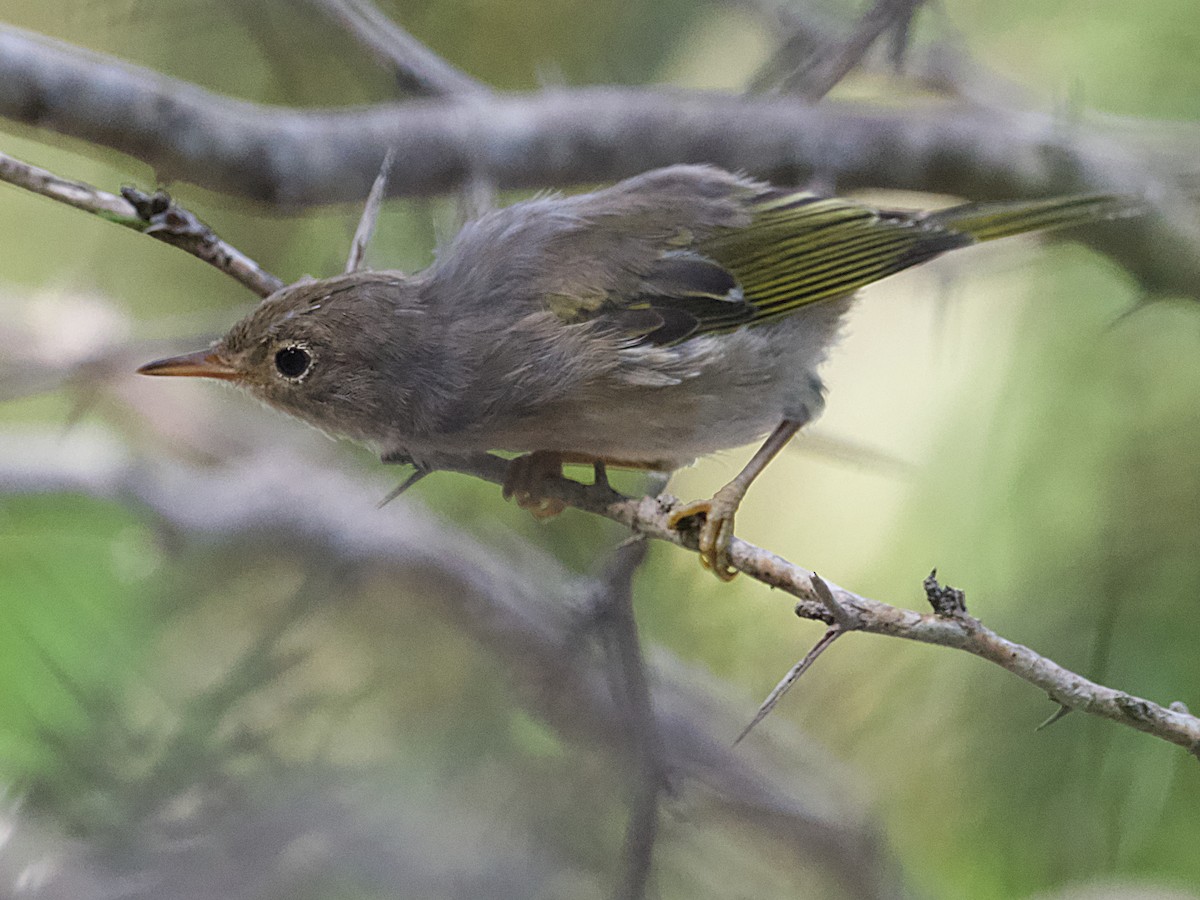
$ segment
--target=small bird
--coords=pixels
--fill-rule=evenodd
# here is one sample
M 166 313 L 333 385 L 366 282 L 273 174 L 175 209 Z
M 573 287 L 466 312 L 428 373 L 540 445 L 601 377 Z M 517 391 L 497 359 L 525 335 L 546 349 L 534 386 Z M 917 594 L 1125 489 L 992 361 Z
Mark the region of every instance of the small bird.
M 273 294 L 209 348 L 141 366 L 142 374 L 209 377 L 228 381 L 326 432 L 365 443 L 389 459 L 411 460 L 421 472 L 445 458 L 501 449 L 524 454 L 510 463 L 503 494 L 544 515 L 562 508 L 539 497 L 538 485 L 569 462 L 628 467 L 669 472 L 714 452 L 766 438 L 745 469 L 711 498 L 686 504 L 673 511 L 673 528 L 698 520 L 701 562 L 724 581 L 736 574 L 729 557 L 735 514 L 750 484 L 799 429 L 822 411 L 824 390 L 818 373 L 856 290 L 895 273 L 974 242 L 1127 215 L 1134 207 L 1126 197 L 1099 195 L 957 206 L 932 212 L 893 211 L 773 186 L 709 166 L 681 165 L 655 170 L 585 195 L 538 197 L 487 213 L 469 224 L 419 273 L 360 271 L 292 284 Z

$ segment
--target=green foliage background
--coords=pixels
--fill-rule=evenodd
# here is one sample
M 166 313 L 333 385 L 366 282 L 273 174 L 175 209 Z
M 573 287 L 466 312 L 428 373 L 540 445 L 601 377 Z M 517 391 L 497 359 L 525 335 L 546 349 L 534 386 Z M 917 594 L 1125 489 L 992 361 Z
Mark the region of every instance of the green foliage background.
M 900 465 L 832 459 L 802 445 L 764 476 L 739 519 L 740 533 L 871 597 L 918 604 L 920 579 L 935 565 L 991 627 L 1094 679 L 1155 699 L 1200 705 L 1200 563 L 1200 314 L 1189 302 L 1162 298 L 1147 307 L 1122 273 L 1080 248 L 1029 241 L 971 252 L 869 290 L 828 370 L 830 412 L 818 430 L 904 462 Z M 863 636 L 847 638 L 810 673 L 779 710 L 850 767 L 915 893 L 935 898 L 1016 898 L 1089 881 L 1128 880 L 1193 888 L 1200 883 L 1200 777 L 1193 757 L 1155 740 L 1076 713 L 1043 733 L 1033 730 L 1054 708 L 1024 683 L 963 655 Z M 135 509 L 74 497 L 0 497 L 0 777 L 87 836 L 131 813 L 127 796 L 169 747 L 163 711 L 208 687 L 247 622 L 263 624 L 307 577 L 301 559 L 211 561 L 203 550 L 166 549 Z M 486 783 L 488 804 L 576 861 L 580 875 L 561 895 L 594 896 L 621 844 L 622 803 L 596 788 L 610 776 L 601 757 L 565 745 L 510 697 L 497 664 L 448 627 L 373 584 L 339 620 L 317 619 L 322 653 L 304 678 L 327 687 L 362 659 L 364 636 L 374 636 L 389 686 L 353 713 L 324 710 L 295 720 L 258 718 L 252 701 L 230 712 L 289 758 L 307 760 L 336 737 L 340 756 L 385 763 L 410 796 L 433 784 L 464 799 Z M 726 7 L 684 2 L 507 2 L 430 0 L 383 6 L 423 41 L 478 78 L 511 90 L 558 82 L 649 81 L 732 86 L 771 51 L 771 34 Z M 979 59 L 1025 88 L 1045 108 L 1194 122 L 1200 114 L 1200 5 L 1182 0 L 946 1 L 920 21 L 923 38 L 958 33 Z M 285 4 L 8 2 L 4 19 L 247 98 L 310 105 L 362 103 L 387 97 L 387 81 L 313 15 Z M 0 299 L 14 320 L 59 294 L 101 295 L 128 316 L 135 340 L 185 348 L 218 332 L 251 302 L 231 283 L 192 259 L 68 209 L 3 187 L 0 191 Z M 728 680 L 746 713 L 819 633 L 758 584 L 715 585 L 686 555 L 657 547 L 638 583 L 638 611 L 646 637 Z M 300 216 L 252 208 L 178 184 L 177 195 L 229 240 L 287 279 L 337 270 L 358 210 L 341 208 Z M 546 545 L 583 572 L 616 532 L 577 514 L 538 528 L 488 487 L 441 475 L 414 491 L 431 508 L 496 542 L 514 531 Z M 100 186 L 155 182 L 145 167 L 10 125 L 2 141 L 7 152 Z M 451 200 L 391 204 L 372 252 L 375 265 L 419 269 L 455 219 Z M 661 851 L 658 896 L 734 896 L 702 862 L 713 849 L 681 823 Z M 74 402 L 63 392 L 15 399 L 0 408 L 2 424 L 60 426 Z M 732 453 L 681 474 L 672 490 L 688 497 L 715 489 L 743 460 Z M 763 880 L 758 896 L 823 896 L 824 887 Z M 869 94 L 882 89 L 876 78 L 856 78 L 839 90 Z M 365 454 L 343 447 L 345 467 L 374 468 Z M 217 736 L 204 745 L 217 767 L 230 746 Z M 284 675 L 254 670 L 264 692 Z M 102 403 L 95 421 L 124 421 Z M 104 753 L 79 754 L 80 734 Z

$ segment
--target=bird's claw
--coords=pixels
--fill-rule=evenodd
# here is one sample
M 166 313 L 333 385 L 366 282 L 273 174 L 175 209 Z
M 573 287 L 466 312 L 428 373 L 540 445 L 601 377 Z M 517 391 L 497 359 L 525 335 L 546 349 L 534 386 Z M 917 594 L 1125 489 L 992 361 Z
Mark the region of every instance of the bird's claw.
M 502 487 L 502 496 L 506 499 L 513 499 L 520 508 L 528 510 L 536 519 L 542 520 L 555 517 L 565 509 L 565 504 L 557 498 L 544 496 L 541 491 L 542 481 L 562 475 L 562 462 L 558 454 L 535 452 L 510 460 Z
M 742 498 L 722 489 L 711 499 L 693 501 L 675 509 L 669 516 L 668 523 L 671 528 L 678 529 L 688 518 L 703 517 L 698 534 L 698 546 L 701 565 L 712 572 L 720 580 L 726 582 L 731 581 L 739 571 L 733 567 L 730 557 L 730 550 L 733 534 L 735 514 Z

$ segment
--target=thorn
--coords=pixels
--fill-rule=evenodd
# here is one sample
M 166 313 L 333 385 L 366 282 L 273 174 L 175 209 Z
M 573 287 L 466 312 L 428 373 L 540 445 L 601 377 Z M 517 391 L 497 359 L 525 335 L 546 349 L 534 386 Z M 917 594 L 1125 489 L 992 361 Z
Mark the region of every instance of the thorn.
M 1035 728 L 1035 731 L 1041 731 L 1049 727 L 1062 719 L 1068 714 L 1072 712 L 1072 708 L 1061 704 L 1056 711 L 1044 721 Z
M 792 667 L 765 699 L 753 719 L 734 740 L 733 746 L 737 746 L 773 709 L 784 695 L 811 666 L 822 653 L 839 637 L 847 631 L 835 624 L 829 628 L 802 660 Z
M 429 474 L 430 470 L 419 467 L 416 467 L 411 475 L 404 481 L 391 491 L 382 499 L 377 503 L 376 508 L 380 509 L 401 495 Z
M 814 591 L 829 611 L 837 627 L 843 632 L 858 630 L 860 625 L 841 603 L 837 601 L 827 583 L 814 571 L 811 575 L 810 581 Z
M 347 274 L 362 270 L 366 249 L 374 232 L 394 160 L 394 148 L 389 147 L 380 166 L 380 170 L 372 186 L 362 212 L 352 243 L 345 270 Z

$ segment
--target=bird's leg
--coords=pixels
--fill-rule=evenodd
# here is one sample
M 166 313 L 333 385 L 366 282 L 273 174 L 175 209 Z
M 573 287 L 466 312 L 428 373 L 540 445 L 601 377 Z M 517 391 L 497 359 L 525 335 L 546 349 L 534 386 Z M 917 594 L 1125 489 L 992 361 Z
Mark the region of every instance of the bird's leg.
M 605 461 L 601 459 L 597 459 L 593 461 L 593 469 L 594 477 L 593 482 L 594 486 L 605 489 L 611 490 L 611 486 L 608 480 L 607 469 L 607 465 Z
M 562 476 L 563 455 L 553 451 L 535 451 L 516 458 L 510 461 L 502 487 L 502 494 L 505 499 L 514 499 L 518 506 L 529 510 L 536 519 L 551 518 L 561 513 L 566 505 L 560 500 L 541 495 L 541 481 Z
M 546 480 L 563 477 L 563 464 L 587 464 L 593 467 L 592 491 L 608 495 L 610 500 L 617 497 L 608 480 L 608 466 L 614 466 L 663 473 L 671 467 L 666 462 L 603 458 L 585 452 L 540 450 L 531 452 L 510 461 L 502 486 L 504 499 L 515 499 L 520 508 L 529 509 L 537 519 L 550 518 L 562 512 L 566 504 L 559 500 L 542 496 L 542 483 Z M 661 493 L 661 486 L 655 493 Z
M 672 512 L 668 522 L 672 528 L 678 528 L 685 520 L 697 516 L 704 516 L 698 537 L 701 564 L 723 581 L 730 581 L 737 573 L 730 563 L 729 551 L 732 540 L 735 514 L 750 485 L 802 426 L 803 422 L 785 419 L 768 437 L 753 457 L 734 479 L 719 490 L 711 499 L 694 501 L 686 504 Z

